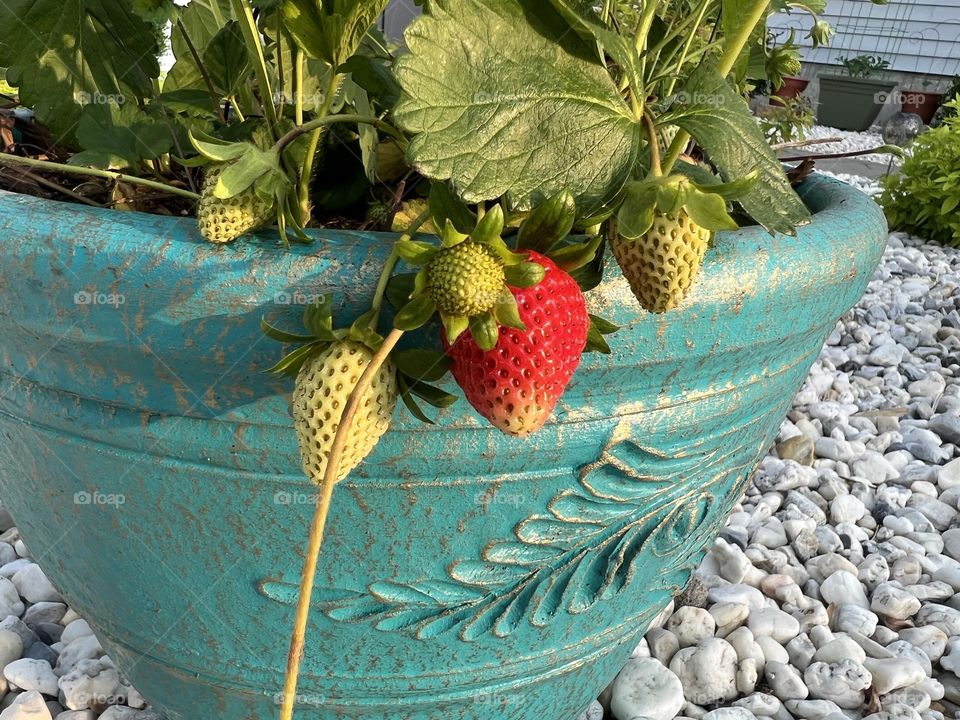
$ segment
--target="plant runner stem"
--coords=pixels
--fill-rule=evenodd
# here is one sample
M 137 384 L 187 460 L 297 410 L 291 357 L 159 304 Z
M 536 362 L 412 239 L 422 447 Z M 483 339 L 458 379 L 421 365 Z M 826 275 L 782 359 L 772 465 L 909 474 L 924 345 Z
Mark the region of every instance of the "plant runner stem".
M 319 553 L 322 545 L 327 518 L 343 452 L 345 448 L 347 437 L 363 395 L 371 385 L 374 377 L 405 332 L 393 328 L 362 374 L 348 399 L 335 434 L 322 483 L 322 491 L 312 521 L 301 579 L 294 627 L 291 638 L 279 720 L 293 720 L 297 683 L 302 658 Z
M 274 146 L 274 150 L 280 152 L 287 146 L 301 136 L 332 124 L 341 123 L 355 123 L 372 125 L 385 132 L 395 139 L 404 147 L 407 143 L 406 138 L 393 126 L 377 117 L 354 114 L 341 114 L 314 119 L 290 131 L 280 139 Z
M 75 166 L 0 153 L 0 163 L 14 166 L 20 165 L 69 174 L 98 177 L 106 179 L 144 186 L 197 201 L 200 197 L 197 193 L 160 182 L 121 173 L 79 166 Z
M 305 228 L 310 218 L 310 211 L 309 190 L 312 177 L 315 158 L 322 133 L 322 125 L 313 129 L 301 170 L 298 189 L 298 200 L 300 208 L 300 224 Z M 331 75 L 323 102 L 317 113 L 317 120 L 326 119 L 333 104 L 341 81 L 343 76 L 337 73 L 334 68 L 330 68 Z M 302 98 L 298 98 L 298 108 L 300 108 L 300 119 L 297 125 L 304 127 L 302 123 Z M 284 136 L 278 143 L 278 148 L 281 152 L 286 145 Z M 301 61 L 301 75 L 302 73 L 302 59 Z

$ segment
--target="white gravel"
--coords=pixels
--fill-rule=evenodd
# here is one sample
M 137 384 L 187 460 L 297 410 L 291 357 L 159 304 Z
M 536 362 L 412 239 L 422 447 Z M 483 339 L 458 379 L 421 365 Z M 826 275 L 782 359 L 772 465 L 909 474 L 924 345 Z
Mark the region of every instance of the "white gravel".
M 894 232 L 882 264 L 861 303 L 839 323 L 802 388 L 774 446 L 684 595 L 685 607 L 667 606 L 636 651 L 629 667 L 601 698 L 616 720 L 692 718 L 710 720 L 940 720 L 960 715 L 960 444 L 960 253 Z M 675 716 L 670 712 L 678 697 L 656 698 L 674 687 L 670 672 L 682 683 L 684 704 Z M 647 711 L 632 703 L 640 687 L 647 693 Z

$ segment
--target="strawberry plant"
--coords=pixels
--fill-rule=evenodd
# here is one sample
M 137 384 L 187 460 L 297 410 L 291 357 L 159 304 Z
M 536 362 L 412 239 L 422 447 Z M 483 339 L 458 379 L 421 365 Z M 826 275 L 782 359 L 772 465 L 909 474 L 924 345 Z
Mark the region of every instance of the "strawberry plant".
M 821 11 L 824 3 L 759 0 L 427 0 L 399 50 L 373 27 L 388 0 L 141 0 L 11 0 L 0 6 L 0 68 L 37 122 L 7 134 L 0 162 L 15 173 L 42 174 L 44 193 L 77 199 L 65 179 L 82 174 L 88 183 L 83 202 L 197 216 L 198 236 L 220 245 L 275 224 L 278 234 L 260 234 L 260 242 L 313 242 L 309 227 L 392 230 L 391 247 L 367 312 L 338 327 L 329 296 L 306 308 L 302 333 L 262 321 L 265 334 L 294 348 L 271 370 L 294 379 L 292 410 L 305 474 L 323 488 L 307 552 L 281 715 L 290 718 L 319 548 L 334 486 L 368 455 L 388 428 L 398 399 L 422 422 L 455 402 L 454 382 L 479 415 L 505 434 L 525 437 L 545 425 L 586 352 L 610 353 L 616 326 L 587 312 L 586 295 L 603 280 L 605 255 L 613 257 L 637 298 L 636 313 L 668 313 L 689 300 L 715 234 L 750 221 L 774 233 L 791 233 L 810 217 L 744 99 L 752 80 L 796 71 L 793 44 L 770 50 L 765 19 L 777 10 Z M 158 60 L 166 31 L 176 62 L 163 78 Z M 823 43 L 830 32 L 814 15 L 813 38 Z

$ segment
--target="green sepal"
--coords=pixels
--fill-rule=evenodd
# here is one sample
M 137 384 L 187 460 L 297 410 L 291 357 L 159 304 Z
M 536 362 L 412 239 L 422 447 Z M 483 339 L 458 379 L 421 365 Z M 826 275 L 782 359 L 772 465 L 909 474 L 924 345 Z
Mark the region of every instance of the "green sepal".
M 456 342 L 463 333 L 469 328 L 469 320 L 464 316 L 449 315 L 444 313 L 440 313 L 441 319 L 444 329 L 447 342 L 451 345 Z
M 603 237 L 599 235 L 586 241 L 565 246 L 552 252 L 549 256 L 559 268 L 569 273 L 586 266 L 594 260 L 603 242 Z
M 203 167 L 209 165 L 212 161 L 208 158 L 202 155 L 198 155 L 188 158 L 182 158 L 171 154 L 171 160 L 176 163 L 184 167 Z
M 628 186 L 623 204 L 621 206 L 617 216 L 617 228 L 621 237 L 628 240 L 637 240 L 646 234 L 653 225 L 657 207 L 657 187 L 653 184 L 638 182 Z
M 505 224 L 504 213 L 499 203 L 490 208 L 478 222 L 476 228 L 471 234 L 471 239 L 475 242 L 483 244 L 491 244 L 497 241 L 502 242 L 501 237 Z
M 430 212 L 436 227 L 443 227 L 449 219 L 459 232 L 467 234 L 471 233 L 477 225 L 476 217 L 466 204 L 455 194 L 448 182 L 433 182 L 430 187 L 429 206 Z
M 744 177 L 728 183 L 704 184 L 693 182 L 691 184 L 696 190 L 702 193 L 714 194 L 719 196 L 728 201 L 732 201 L 737 199 L 751 190 L 758 180 L 760 175 L 758 170 L 755 170 Z
M 339 339 L 333 330 L 332 307 L 332 295 L 324 294 L 315 302 L 307 306 L 304 311 L 303 323 L 308 332 L 318 339 L 324 341 L 331 342 Z
M 492 350 L 496 347 L 499 337 L 499 328 L 496 321 L 491 313 L 487 313 L 469 318 L 469 329 L 474 340 L 482 351 L 488 351 Z
M 458 400 L 457 396 L 447 392 L 428 383 L 419 381 L 408 384 L 410 392 L 437 409 L 444 409 L 454 404 Z
M 326 341 L 315 340 L 298 348 L 285 356 L 277 363 L 266 371 L 268 373 L 292 377 L 296 377 L 304 363 L 314 354 L 328 344 Z
M 698 225 L 711 231 L 728 230 L 735 230 L 739 227 L 727 210 L 727 203 L 720 195 L 704 193 L 691 187 L 687 193 L 684 209 L 693 221 Z
M 399 309 L 405 306 L 414 295 L 417 287 L 417 278 L 420 273 L 401 273 L 392 276 L 388 282 L 385 295 L 387 300 L 393 308 Z
M 383 342 L 383 338 L 374 328 L 372 324 L 378 313 L 376 309 L 372 308 L 365 313 L 357 318 L 351 326 L 347 335 L 349 339 L 362 344 L 375 352 L 379 349 Z
M 572 194 L 564 190 L 537 206 L 520 225 L 517 243 L 518 249 L 536 251 L 546 255 L 569 235 L 576 219 L 576 203 Z
M 584 352 L 598 352 L 604 354 L 609 354 L 612 352 L 604 336 L 618 331 L 620 327 L 601 317 L 591 314 L 586 347 Z
M 436 306 L 429 294 L 421 294 L 401 308 L 394 319 L 394 327 L 400 330 L 407 331 L 416 330 L 428 322 L 436 310 Z
M 277 187 L 282 186 L 284 181 L 278 179 L 275 173 L 281 172 L 279 154 L 271 151 L 263 152 L 250 143 L 245 143 L 246 147 L 242 156 L 225 167 L 219 176 L 213 191 L 214 196 L 221 199 L 233 197 L 245 191 L 264 176 L 270 176 L 271 186 L 264 188 L 260 195 L 273 196 Z
M 424 268 L 415 275 L 414 280 L 414 284 L 412 292 L 409 297 L 411 299 L 415 298 L 422 294 L 427 287 L 428 273 L 426 268 Z
M 525 261 L 515 265 L 504 268 L 506 284 L 513 287 L 522 288 L 532 287 L 540 283 L 546 275 L 546 268 L 538 263 L 529 261 Z
M 444 249 L 453 247 L 467 240 L 469 236 L 458 231 L 451 220 L 448 218 L 445 223 L 441 235 L 441 244 Z
M 414 399 L 411 389 L 405 378 L 402 374 L 398 374 L 397 379 L 399 393 L 404 404 L 413 416 L 418 420 L 426 424 L 435 424 L 423 411 Z
M 224 163 L 233 161 L 245 154 L 252 145 L 248 143 L 229 143 L 208 135 L 199 130 L 188 130 L 188 137 L 195 150 L 208 160 L 218 163 Z
M 519 264 L 526 260 L 526 254 L 514 253 L 499 236 L 482 243 L 487 247 L 493 250 L 504 266 L 508 268 Z
M 505 287 L 493 308 L 494 317 L 497 323 L 501 326 L 514 328 L 520 330 L 526 330 L 526 327 L 520 317 L 515 296 Z
M 270 324 L 264 316 L 260 324 L 262 333 L 273 340 L 285 343 L 297 343 L 312 342 L 317 339 L 311 335 L 297 334 L 284 331 Z
M 680 210 L 684 203 L 687 194 L 686 179 L 681 176 L 676 176 L 663 182 L 657 183 L 657 199 L 656 201 L 657 209 L 660 213 L 674 215 Z
M 408 349 L 391 353 L 391 359 L 399 371 L 416 381 L 436 382 L 443 378 L 449 370 L 452 364 L 451 358 L 445 353 L 433 350 L 421 349 Z
M 428 243 L 422 241 L 408 240 L 402 240 L 395 243 L 395 248 L 402 259 L 410 265 L 421 266 L 427 264 L 439 252 L 436 247 Z

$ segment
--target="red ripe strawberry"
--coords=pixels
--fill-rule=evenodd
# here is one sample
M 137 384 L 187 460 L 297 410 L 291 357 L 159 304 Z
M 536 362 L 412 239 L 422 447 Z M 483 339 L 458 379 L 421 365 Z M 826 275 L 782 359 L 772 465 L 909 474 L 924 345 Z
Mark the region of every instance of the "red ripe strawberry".
M 452 374 L 472 406 L 495 426 L 506 434 L 526 436 L 540 429 L 548 419 L 578 366 L 586 344 L 590 321 L 583 295 L 575 280 L 546 257 L 535 252 L 529 252 L 528 260 L 542 265 L 546 270 L 544 280 L 529 288 L 509 287 L 516 300 L 520 318 L 525 326 L 525 331 L 501 325 L 497 345 L 490 351 L 482 351 L 470 333 L 465 333 L 447 350 L 453 362 Z

